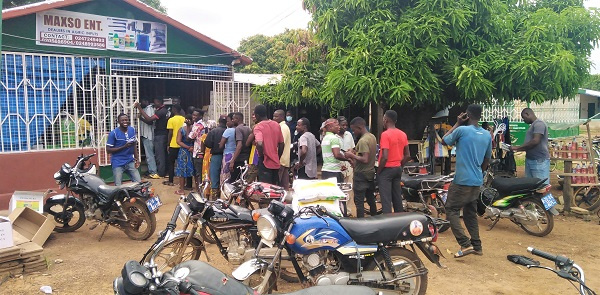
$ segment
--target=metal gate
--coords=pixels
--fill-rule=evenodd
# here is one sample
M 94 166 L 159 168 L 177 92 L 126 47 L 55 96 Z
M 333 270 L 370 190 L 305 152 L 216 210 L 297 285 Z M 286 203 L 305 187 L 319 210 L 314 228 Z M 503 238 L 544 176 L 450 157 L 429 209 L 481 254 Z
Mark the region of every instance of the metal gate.
M 210 119 L 217 120 L 220 115 L 235 112 L 241 112 L 244 116 L 244 123 L 249 126 L 252 124 L 253 105 L 250 97 L 251 84 L 247 83 L 234 82 L 230 81 L 213 81 L 213 90 L 209 109 Z
M 98 160 L 100 166 L 106 166 L 110 165 L 110 156 L 106 151 L 106 144 L 109 133 L 114 129 L 118 127 L 117 119 L 119 114 L 123 113 L 129 115 L 132 127 L 139 131 L 139 122 L 134 104 L 138 99 L 139 96 L 138 77 L 123 76 L 97 75 L 96 98 L 97 103 L 96 107 L 97 129 L 96 136 L 98 144 Z M 136 152 L 140 155 L 141 143 L 138 143 Z

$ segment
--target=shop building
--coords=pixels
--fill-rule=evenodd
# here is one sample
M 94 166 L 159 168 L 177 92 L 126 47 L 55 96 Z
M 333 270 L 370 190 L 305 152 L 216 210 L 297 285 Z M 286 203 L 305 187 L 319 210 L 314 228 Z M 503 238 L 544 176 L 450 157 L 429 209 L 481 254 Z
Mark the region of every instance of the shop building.
M 251 63 L 251 59 L 155 10 L 136 0 L 65 0 L 43 2 L 2 11 L 2 60 L 0 86 L 0 210 L 6 208 L 11 195 L 16 190 L 42 191 L 56 186 L 51 176 L 65 162 L 73 163 L 79 154 L 97 152 L 96 160 L 102 176 L 110 177 L 110 157 L 105 150 L 105 143 L 109 132 L 116 127 L 116 117 L 121 113 L 137 116 L 133 104 L 141 98 L 179 98 L 184 109 L 189 106 L 204 107 L 213 118 L 220 113 L 239 111 L 246 113 L 246 120 L 250 121 L 250 84 L 233 82 L 234 65 Z

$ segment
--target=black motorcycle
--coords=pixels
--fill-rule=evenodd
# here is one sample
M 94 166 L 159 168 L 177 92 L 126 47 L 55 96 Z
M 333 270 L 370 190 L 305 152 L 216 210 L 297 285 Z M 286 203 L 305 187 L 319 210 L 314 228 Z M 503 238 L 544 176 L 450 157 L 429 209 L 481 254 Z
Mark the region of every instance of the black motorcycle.
M 156 220 L 155 213 L 162 204 L 159 197 L 155 195 L 150 182 L 130 183 L 119 186 L 108 186 L 102 179 L 91 173 L 93 166 L 85 167 L 85 163 L 96 154 L 91 154 L 78 157 L 76 164 L 72 167 L 67 163 L 63 164 L 60 170 L 54 174 L 54 178 L 61 190 L 66 188 L 67 194 L 56 195 L 49 198 L 44 206 L 44 213 L 52 216 L 56 224 L 55 231 L 60 232 L 71 232 L 77 230 L 84 224 L 86 219 L 98 221 L 89 229 L 93 229 L 104 222 L 106 226 L 99 239 L 99 241 L 110 224 L 124 231 L 127 236 L 134 240 L 145 240 L 154 233 L 156 226 Z
M 544 183 L 546 179 L 530 178 L 495 178 L 493 173 L 495 165 L 499 164 L 499 160 L 492 160 L 490 165 L 484 177 L 484 181 L 478 203 L 478 214 L 492 221 L 488 230 L 490 230 L 503 218 L 507 218 L 519 226 L 526 232 L 531 235 L 542 237 L 547 235 L 552 231 L 554 224 L 553 216 L 559 214 L 554 207 L 558 203 L 550 192 L 551 186 Z

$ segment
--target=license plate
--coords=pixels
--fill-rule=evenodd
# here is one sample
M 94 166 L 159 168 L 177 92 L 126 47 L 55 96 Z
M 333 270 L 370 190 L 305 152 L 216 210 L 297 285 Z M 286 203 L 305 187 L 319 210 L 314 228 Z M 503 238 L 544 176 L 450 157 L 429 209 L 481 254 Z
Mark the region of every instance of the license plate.
M 153 213 L 161 206 L 162 206 L 162 202 L 161 202 L 159 197 L 157 196 L 155 197 L 153 197 L 147 200 L 147 206 L 150 212 Z
M 541 198 L 541 200 L 546 210 L 549 210 L 558 204 L 556 200 L 552 195 L 553 194 L 549 194 Z

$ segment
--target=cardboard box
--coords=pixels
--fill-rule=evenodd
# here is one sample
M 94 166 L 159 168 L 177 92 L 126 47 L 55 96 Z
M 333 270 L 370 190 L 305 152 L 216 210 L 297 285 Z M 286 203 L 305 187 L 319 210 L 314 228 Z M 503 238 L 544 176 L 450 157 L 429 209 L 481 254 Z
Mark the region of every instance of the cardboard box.
M 14 246 L 13 233 L 12 226 L 9 218 L 1 216 L 0 217 L 0 249 L 6 248 Z
M 44 197 L 45 193 L 41 192 L 21 191 L 15 191 L 11 199 L 9 204 L 9 208 L 10 212 L 11 212 L 18 208 L 22 208 L 26 207 L 30 208 L 39 213 L 43 213 Z
M 27 207 L 20 208 L 16 208 L 9 216 L 9 218 L 12 222 L 13 229 L 28 240 L 35 243 L 41 247 L 45 242 L 54 229 L 55 225 L 51 219 Z

